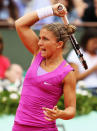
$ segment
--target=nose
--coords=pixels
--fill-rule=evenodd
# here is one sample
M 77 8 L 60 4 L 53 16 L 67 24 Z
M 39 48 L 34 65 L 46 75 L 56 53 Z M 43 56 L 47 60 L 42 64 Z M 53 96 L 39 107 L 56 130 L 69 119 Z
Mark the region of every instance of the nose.
M 43 45 L 43 41 L 40 39 L 38 43 L 39 46 L 42 46 Z

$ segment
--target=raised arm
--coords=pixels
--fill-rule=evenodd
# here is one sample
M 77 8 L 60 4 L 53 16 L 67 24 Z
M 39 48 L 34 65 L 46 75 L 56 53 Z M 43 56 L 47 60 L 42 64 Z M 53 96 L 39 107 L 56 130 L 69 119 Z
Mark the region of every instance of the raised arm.
M 41 19 L 42 19 L 49 16 L 54 15 L 61 17 L 65 15 L 66 13 L 66 9 L 65 7 L 63 11 L 59 13 L 57 9 L 59 5 L 59 2 L 58 4 L 52 5 L 49 10 L 48 6 L 42 9 L 37 10 L 39 11 L 32 11 L 32 12 L 25 15 L 17 20 L 16 20 L 15 24 L 17 32 L 20 38 L 25 46 L 31 53 L 35 55 L 37 54 L 39 50 L 38 43 L 39 40 L 37 35 L 35 33 L 30 27 L 35 24 L 35 23 Z
M 17 20 L 16 20 L 15 24 L 17 32 L 20 38 L 25 46 L 32 54 L 36 54 L 37 53 L 39 48 L 38 47 L 38 41 L 39 41 L 38 37 L 35 33 L 30 27 L 34 24 L 35 24 L 35 21 L 36 23 L 39 19 L 37 15 L 37 12 L 35 11 L 32 12 L 27 14 Z

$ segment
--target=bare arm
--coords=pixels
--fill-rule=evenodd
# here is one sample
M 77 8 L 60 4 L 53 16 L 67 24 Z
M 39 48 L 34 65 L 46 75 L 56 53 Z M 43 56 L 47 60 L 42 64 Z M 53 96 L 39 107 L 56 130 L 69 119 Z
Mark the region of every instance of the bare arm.
M 81 80 L 87 77 L 92 73 L 96 71 L 97 71 L 97 65 L 96 65 L 90 69 L 89 69 L 86 71 L 82 73 L 79 72 L 79 68 L 77 64 L 73 63 L 70 63 L 71 66 L 75 69 L 75 73 L 77 81 L 80 80 Z
M 39 41 L 38 37 L 35 33 L 35 32 L 29 27 L 36 23 L 39 19 L 36 12 L 35 11 L 30 13 L 29 13 L 18 19 L 15 23 L 16 29 L 19 36 L 23 43 L 29 51 L 33 54 L 37 53 L 39 48 L 38 47 L 38 41 Z
M 17 20 L 16 20 L 15 24 L 17 32 L 20 38 L 25 46 L 31 53 L 35 55 L 37 54 L 39 50 L 38 43 L 39 40 L 37 35 L 35 33 L 30 27 L 36 23 L 38 20 L 39 22 L 39 19 L 36 11 L 32 11 L 32 12 L 25 15 Z M 66 14 L 66 10 L 65 7 L 63 11 L 59 13 L 57 9 L 59 5 L 60 4 L 54 4 L 56 5 L 52 5 L 53 13 L 55 15 L 61 17 L 65 15 Z
M 76 80 L 75 75 L 73 71 L 71 71 L 65 78 L 63 82 L 64 82 L 64 86 L 63 90 L 64 94 L 64 98 L 65 110 L 61 110 L 61 113 L 60 118 L 66 120 L 71 119 L 75 116 L 76 112 Z

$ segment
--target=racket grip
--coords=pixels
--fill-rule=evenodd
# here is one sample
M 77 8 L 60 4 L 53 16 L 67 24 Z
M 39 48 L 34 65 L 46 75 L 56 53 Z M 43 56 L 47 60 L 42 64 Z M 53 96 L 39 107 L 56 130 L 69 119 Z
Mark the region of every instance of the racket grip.
M 66 26 L 67 24 L 68 26 L 69 22 L 67 16 L 68 15 L 64 15 L 62 18 L 62 20 Z M 58 12 L 60 12 L 65 8 L 64 5 L 60 4 L 58 7 Z

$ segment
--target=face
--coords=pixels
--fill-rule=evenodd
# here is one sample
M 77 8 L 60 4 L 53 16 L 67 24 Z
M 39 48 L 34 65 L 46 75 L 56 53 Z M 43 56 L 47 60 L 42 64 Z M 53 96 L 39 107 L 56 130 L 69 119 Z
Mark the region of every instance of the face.
M 46 29 L 42 29 L 40 32 L 39 40 L 38 44 L 40 49 L 41 55 L 46 58 L 46 57 L 50 57 L 51 56 L 55 53 L 56 53 L 58 47 L 58 43 L 55 36 L 54 36 L 53 32 L 49 31 Z
M 95 54 L 97 51 L 97 38 L 93 38 L 89 40 L 88 41 L 87 46 L 86 47 L 87 51 L 93 54 Z
M 21 80 L 22 79 L 23 71 L 21 67 L 17 65 L 12 65 L 11 69 L 9 70 L 9 74 L 10 74 L 8 79 L 13 83 L 17 80 Z

